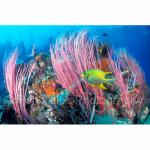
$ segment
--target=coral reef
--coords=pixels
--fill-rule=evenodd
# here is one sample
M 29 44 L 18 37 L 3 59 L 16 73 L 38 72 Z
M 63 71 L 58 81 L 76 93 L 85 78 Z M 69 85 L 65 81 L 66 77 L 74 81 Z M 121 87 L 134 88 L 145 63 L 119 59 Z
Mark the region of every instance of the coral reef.
M 11 102 L 10 110 L 16 110 L 11 114 L 15 114 L 14 122 L 17 123 L 60 124 L 92 124 L 101 123 L 104 117 L 112 121 L 109 123 L 136 124 L 143 124 L 148 117 L 149 113 L 149 101 L 146 101 L 149 91 L 144 79 L 144 74 L 136 60 L 125 51 L 121 51 L 117 54 L 110 46 L 98 43 L 92 39 L 88 38 L 87 32 L 83 31 L 75 35 L 68 36 L 67 38 L 63 37 L 50 47 L 50 54 L 42 53 L 34 53 L 32 61 L 27 62 L 17 63 L 19 57 L 17 48 L 7 59 L 4 65 L 4 72 L 6 87 L 8 91 Z M 88 77 L 89 81 L 81 77 L 83 74 L 91 69 L 99 71 L 97 72 L 91 71 Z M 102 84 L 106 88 L 101 88 Z M 94 86 L 100 84 L 101 86 Z M 106 82 L 108 81 L 114 81 L 112 82 Z

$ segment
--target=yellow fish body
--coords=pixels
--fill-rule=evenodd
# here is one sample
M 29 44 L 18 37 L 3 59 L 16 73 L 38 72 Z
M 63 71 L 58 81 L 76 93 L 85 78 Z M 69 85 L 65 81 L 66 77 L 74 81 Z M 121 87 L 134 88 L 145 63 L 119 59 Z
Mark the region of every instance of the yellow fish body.
M 115 78 L 106 78 L 108 74 L 113 74 L 110 72 L 105 72 L 99 69 L 91 69 L 89 70 L 88 70 L 84 72 L 81 74 L 81 78 L 85 79 L 90 85 L 98 87 L 102 89 L 102 90 L 106 90 L 107 89 L 104 85 L 104 84 L 108 84 L 110 85 L 114 84 L 115 80 Z

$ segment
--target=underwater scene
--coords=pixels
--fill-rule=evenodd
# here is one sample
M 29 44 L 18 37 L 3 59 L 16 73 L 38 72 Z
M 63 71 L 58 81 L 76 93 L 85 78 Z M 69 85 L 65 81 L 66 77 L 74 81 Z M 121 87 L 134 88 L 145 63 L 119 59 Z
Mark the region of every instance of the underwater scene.
M 0 27 L 0 116 L 0 124 L 150 124 L 150 36 L 150 26 L 123 26 L 99 25 L 95 26 L 87 25 L 36 25 L 4 25 Z

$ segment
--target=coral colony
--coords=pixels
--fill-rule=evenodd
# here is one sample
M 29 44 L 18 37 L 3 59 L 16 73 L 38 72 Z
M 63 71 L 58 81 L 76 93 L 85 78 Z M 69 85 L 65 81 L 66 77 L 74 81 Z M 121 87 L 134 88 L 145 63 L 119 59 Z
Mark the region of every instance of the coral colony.
M 83 31 L 74 36 L 64 37 L 56 41 L 56 44 L 51 46 L 49 54 L 39 53 L 33 53 L 33 59 L 27 63 L 18 63 L 19 53 L 17 49 L 9 56 L 5 62 L 4 69 L 5 81 L 9 96 L 14 108 L 18 122 L 19 123 L 29 123 L 36 124 L 34 123 L 47 124 L 96 124 L 98 119 L 107 116 L 111 116 L 112 120 L 110 123 L 117 123 L 119 122 L 127 124 L 141 123 L 146 117 L 149 111 L 147 106 L 144 103 L 144 88 L 145 90 L 144 76 L 142 71 L 136 60 L 125 51 L 115 52 L 110 46 L 102 43 L 100 44 L 93 39 L 89 39 L 86 32 Z

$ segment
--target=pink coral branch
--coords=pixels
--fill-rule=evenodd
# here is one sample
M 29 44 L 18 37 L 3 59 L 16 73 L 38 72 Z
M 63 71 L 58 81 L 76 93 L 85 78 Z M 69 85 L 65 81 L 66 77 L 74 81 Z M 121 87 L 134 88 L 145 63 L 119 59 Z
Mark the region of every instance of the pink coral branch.
M 140 86 L 133 91 L 135 92 L 131 92 L 130 95 L 130 99 L 134 100 L 131 103 L 133 106 L 135 102 L 135 100 L 138 100 L 141 104 L 142 105 L 144 98 L 144 87 L 143 89 L 144 83 L 144 76 L 143 72 L 138 64 L 135 59 L 125 52 L 120 51 L 119 59 L 120 65 L 124 66 L 124 68 L 128 68 L 129 72 L 130 72 L 130 76 L 127 84 L 129 88 L 130 86 L 134 89 L 137 83 Z
M 18 52 L 16 49 L 11 56 L 8 59 L 5 63 L 4 70 L 5 68 L 5 78 L 6 86 L 8 90 L 10 96 L 10 100 L 11 100 L 15 110 L 19 116 L 19 117 L 23 119 L 27 122 L 33 122 L 33 120 L 28 113 L 26 109 L 26 99 L 28 83 L 31 75 L 35 67 L 35 64 L 21 65 L 20 65 L 18 69 L 17 66 Z
M 103 113 L 105 102 L 105 97 L 103 91 L 99 88 L 94 88 L 88 85 L 85 81 L 81 81 L 80 74 L 89 69 L 99 68 L 104 64 L 101 64 L 101 60 L 96 60 L 95 54 L 94 53 L 94 49 L 95 43 L 90 40 L 87 39 L 86 32 L 80 32 L 77 36 L 73 36 L 68 39 L 62 38 L 61 42 L 57 42 L 54 48 L 55 49 L 50 48 L 52 64 L 58 78 L 59 83 L 65 88 L 69 90 L 72 94 L 79 96 L 80 96 L 83 101 L 88 107 L 89 109 L 90 103 L 88 96 L 88 95 L 92 90 L 94 94 L 95 94 L 97 99 L 97 103 L 99 103 L 101 110 L 100 115 L 102 111 Z M 141 84 L 145 83 L 144 82 L 143 75 L 141 70 L 140 67 L 135 60 L 124 52 L 123 52 L 118 55 L 117 56 L 117 61 L 113 60 L 112 56 L 109 55 L 108 59 L 109 63 L 109 66 L 108 66 L 110 71 L 112 71 L 116 80 L 116 85 L 119 90 L 119 96 L 121 100 L 122 104 L 122 109 L 126 110 L 125 111 L 125 115 L 132 118 L 134 114 L 132 114 L 132 113 L 134 109 L 135 101 L 138 97 L 142 103 L 143 99 L 143 91 L 139 92 L 136 91 L 134 94 L 129 92 L 130 87 L 131 88 L 136 86 L 134 85 L 139 82 Z M 125 79 L 122 72 L 123 72 L 122 67 L 123 69 L 127 69 L 129 70 L 128 79 L 126 82 Z M 84 89 L 82 84 L 82 83 L 84 83 Z
M 144 99 L 143 95 L 143 91 L 138 89 L 136 89 L 136 91 L 134 93 L 129 91 L 131 87 L 132 88 L 135 88 L 135 84 L 138 83 L 140 83 L 142 86 L 144 83 L 144 79 L 143 74 L 140 68 L 140 67 L 134 59 L 125 52 L 121 51 L 119 55 L 117 56 L 117 60 L 115 63 L 112 59 L 112 57 L 109 57 L 110 65 L 110 67 L 113 73 L 114 73 L 114 77 L 116 78 L 116 84 L 119 89 L 120 97 L 122 104 L 123 104 L 122 107 L 124 107 L 126 111 L 126 114 L 127 116 L 132 118 L 134 114 L 134 108 L 135 102 L 137 99 L 141 102 L 140 103 L 141 106 Z M 128 70 L 128 78 L 126 82 L 123 76 L 122 73 L 123 71 L 125 71 L 120 69 L 123 68 Z
M 89 69 L 96 68 L 98 68 L 96 61 L 96 59 L 94 53 L 94 44 L 93 42 L 88 40 L 86 35 L 88 34 L 85 32 L 80 32 L 77 36 L 73 36 L 68 39 L 62 38 L 62 41 L 56 43 L 56 45 L 54 49 L 50 49 L 51 55 L 52 64 L 57 76 L 59 82 L 64 88 L 68 89 L 71 93 L 75 95 L 80 96 L 84 103 L 89 107 L 90 103 L 88 97 L 88 92 L 92 89 L 96 95 L 99 100 L 100 101 L 98 101 L 101 105 L 105 103 L 103 101 L 104 99 L 102 90 L 97 88 L 96 89 L 89 86 L 86 82 L 83 81 L 81 82 L 80 74 Z M 84 90 L 83 88 L 83 84 L 81 84 L 84 83 Z

